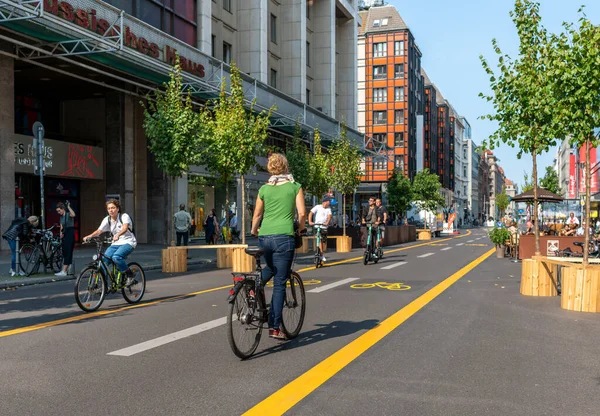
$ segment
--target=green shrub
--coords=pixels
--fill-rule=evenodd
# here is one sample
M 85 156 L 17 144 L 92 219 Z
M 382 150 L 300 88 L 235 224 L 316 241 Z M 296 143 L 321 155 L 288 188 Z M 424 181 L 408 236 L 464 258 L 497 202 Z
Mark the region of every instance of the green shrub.
M 511 232 L 504 228 L 493 227 L 495 228 L 489 232 L 489 236 L 491 240 L 496 246 L 500 246 L 504 245 L 507 240 L 510 240 L 511 236 Z

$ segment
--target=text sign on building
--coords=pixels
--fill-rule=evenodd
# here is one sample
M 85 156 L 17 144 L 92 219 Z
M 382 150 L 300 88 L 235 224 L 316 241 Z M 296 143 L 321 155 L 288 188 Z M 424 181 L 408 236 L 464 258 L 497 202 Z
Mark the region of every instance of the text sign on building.
M 103 179 L 103 148 L 46 139 L 44 140 L 43 157 L 43 161 L 46 175 L 87 179 Z M 33 137 L 21 135 L 14 135 L 15 172 L 24 173 L 34 173 L 34 167 L 36 163 L 36 150 L 33 144 Z

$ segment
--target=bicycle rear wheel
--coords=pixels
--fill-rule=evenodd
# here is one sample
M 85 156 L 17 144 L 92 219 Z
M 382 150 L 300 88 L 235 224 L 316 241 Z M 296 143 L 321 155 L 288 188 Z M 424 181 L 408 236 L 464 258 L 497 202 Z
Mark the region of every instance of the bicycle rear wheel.
M 76 302 L 81 309 L 86 312 L 92 312 L 98 309 L 101 305 L 106 295 L 106 283 L 104 274 L 94 267 L 87 267 L 81 272 L 76 281 L 74 291 Z
M 282 313 L 282 318 L 281 327 L 288 339 L 292 339 L 298 336 L 302 327 L 305 316 L 306 306 L 306 302 L 305 291 L 303 282 L 298 273 L 294 272 L 291 272 L 289 284 L 286 284 L 286 290 L 284 306 Z
M 228 340 L 231 348 L 235 355 L 242 359 L 246 359 L 253 355 L 259 344 L 262 333 L 262 322 L 254 314 L 254 310 L 249 305 L 250 292 L 253 288 L 250 283 L 244 283 L 238 289 L 230 303 L 227 319 Z
M 145 274 L 144 269 L 137 263 L 133 262 L 128 264 L 129 269 L 133 272 L 133 283 L 127 285 L 122 288 L 122 294 L 124 298 L 128 303 L 133 304 L 138 303 L 142 298 L 145 292 L 146 285 Z M 126 279 L 126 277 L 122 275 L 121 279 Z
M 52 256 L 51 262 L 51 266 L 54 272 L 57 273 L 61 271 L 63 266 L 64 262 L 62 247 L 58 247 L 56 251 Z
M 25 262 L 22 256 L 20 259 L 21 265 L 22 270 L 26 276 L 37 273 L 39 268 L 41 252 L 39 246 L 34 246 L 30 244 L 25 244 L 21 249 L 21 253 L 25 258 Z

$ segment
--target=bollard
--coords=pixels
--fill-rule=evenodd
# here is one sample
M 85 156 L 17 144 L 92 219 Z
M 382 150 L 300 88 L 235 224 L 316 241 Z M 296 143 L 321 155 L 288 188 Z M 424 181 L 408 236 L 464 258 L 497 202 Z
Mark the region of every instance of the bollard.
M 16 244 L 15 253 L 16 258 L 15 263 L 15 268 L 14 272 L 15 272 L 18 276 L 21 270 L 20 263 L 20 249 L 19 245 L 20 239 L 18 235 L 15 240 Z

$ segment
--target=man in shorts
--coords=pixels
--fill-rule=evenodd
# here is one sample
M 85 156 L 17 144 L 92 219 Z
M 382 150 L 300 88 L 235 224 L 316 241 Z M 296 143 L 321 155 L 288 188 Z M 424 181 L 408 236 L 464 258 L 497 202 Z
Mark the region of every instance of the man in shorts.
M 308 219 L 311 226 L 317 224 L 316 227 L 320 228 L 321 232 L 321 245 L 322 261 L 325 262 L 326 260 L 324 253 L 325 253 L 327 245 L 327 227 L 329 226 L 332 216 L 332 212 L 330 208 L 330 198 L 326 196 L 322 198 L 322 203 L 313 207 L 309 213 Z

